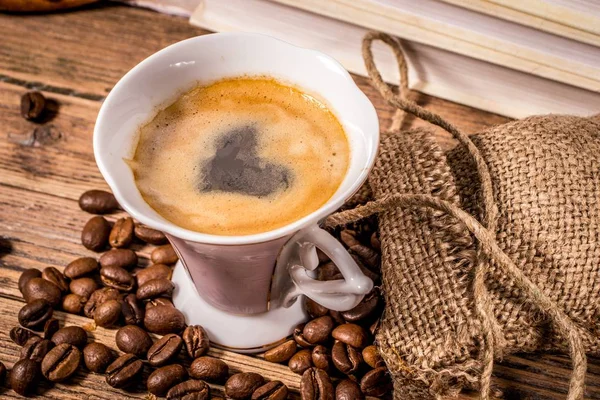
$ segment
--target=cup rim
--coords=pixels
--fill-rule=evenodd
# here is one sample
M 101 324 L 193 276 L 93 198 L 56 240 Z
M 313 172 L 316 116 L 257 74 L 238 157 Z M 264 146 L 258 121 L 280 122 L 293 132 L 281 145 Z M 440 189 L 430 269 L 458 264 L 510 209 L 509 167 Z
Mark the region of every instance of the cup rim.
M 366 180 L 375 162 L 379 140 L 379 123 L 375 108 L 366 95 L 362 92 L 346 69 L 336 60 L 330 56 L 318 51 L 301 47 L 268 35 L 240 32 L 227 32 L 202 35 L 186 39 L 170 45 L 154 53 L 139 63 L 129 71 L 118 81 L 105 99 L 101 107 L 95 124 L 93 136 L 93 144 L 94 156 L 99 169 L 121 207 L 135 219 L 141 223 L 175 237 L 194 242 L 209 244 L 228 245 L 242 245 L 268 242 L 290 235 L 311 224 L 316 223 L 334 212 L 361 187 Z M 108 105 L 111 100 L 134 75 L 154 62 L 162 53 L 184 46 L 190 42 L 199 42 L 209 40 L 214 40 L 225 37 L 245 37 L 265 39 L 290 47 L 295 51 L 303 51 L 307 57 L 317 57 L 326 59 L 329 66 L 334 68 L 346 79 L 358 96 L 363 100 L 366 106 L 364 112 L 367 118 L 372 118 L 376 128 L 372 135 L 373 149 L 367 156 L 367 160 L 359 175 L 354 181 L 344 192 L 336 193 L 318 209 L 303 217 L 289 224 L 269 231 L 246 235 L 218 235 L 199 232 L 183 228 L 165 219 L 160 220 L 141 212 L 130 202 L 118 183 L 112 177 L 103 154 L 100 150 L 100 140 L 105 120 L 110 117 L 107 113 Z

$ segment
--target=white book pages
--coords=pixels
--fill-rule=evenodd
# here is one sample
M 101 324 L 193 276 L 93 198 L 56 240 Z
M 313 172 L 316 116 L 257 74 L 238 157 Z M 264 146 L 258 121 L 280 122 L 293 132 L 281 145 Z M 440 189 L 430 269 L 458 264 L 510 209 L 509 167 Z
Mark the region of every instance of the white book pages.
M 493 64 L 411 41 L 403 41 L 409 64 L 410 88 L 427 94 L 514 118 L 522 118 L 530 115 L 551 113 L 589 115 L 600 112 L 600 94 Z M 218 32 L 240 31 L 267 34 L 302 47 L 312 48 L 327 54 L 338 60 L 351 72 L 366 75 L 361 53 L 362 38 L 368 30 L 362 27 L 265 0 L 204 0 L 191 17 L 192 24 Z M 386 46 L 378 43 L 374 49 L 375 58 L 385 80 L 396 84 L 398 77 L 397 66 L 393 56 Z

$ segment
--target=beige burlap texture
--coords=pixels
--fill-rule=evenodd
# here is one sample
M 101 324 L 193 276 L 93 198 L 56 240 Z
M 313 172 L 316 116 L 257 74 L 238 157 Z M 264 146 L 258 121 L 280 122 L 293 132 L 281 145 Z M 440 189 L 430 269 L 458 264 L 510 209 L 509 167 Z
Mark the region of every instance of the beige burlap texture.
M 533 117 L 492 128 L 469 138 L 449 123 L 406 99 L 406 64 L 399 44 L 390 36 L 371 32 L 363 43 L 365 62 L 373 84 L 391 105 L 444 128 L 459 141 L 458 147 L 445 155 L 429 130 L 421 129 L 400 133 L 402 114 L 398 113 L 390 132 L 383 133 L 378 159 L 369 180 L 368 190 L 358 197 L 362 200 L 371 192 L 374 200 L 362 206 L 331 216 L 327 221 L 330 226 L 345 224 L 375 213 L 379 215 L 379 230 L 382 247 L 382 278 L 386 307 L 377 336 L 378 346 L 393 376 L 395 399 L 424 399 L 456 394 L 465 387 L 481 389 L 481 398 L 488 399 L 493 362 L 504 354 L 547 350 L 567 352 L 571 356 L 573 369 L 567 399 L 583 398 L 587 352 L 598 354 L 600 303 L 600 119 L 553 115 Z M 370 48 L 373 40 L 382 40 L 392 48 L 400 64 L 401 80 L 399 93 L 394 93 L 382 80 L 375 66 Z

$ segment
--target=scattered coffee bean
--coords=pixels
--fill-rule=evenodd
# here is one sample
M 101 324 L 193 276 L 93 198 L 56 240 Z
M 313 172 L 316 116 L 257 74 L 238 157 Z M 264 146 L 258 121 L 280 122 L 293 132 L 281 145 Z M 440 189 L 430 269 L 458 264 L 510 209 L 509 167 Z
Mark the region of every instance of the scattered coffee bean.
M 121 351 L 141 357 L 145 356 L 149 349 L 153 344 L 152 340 L 146 331 L 135 325 L 126 325 L 118 330 L 115 336 L 115 341 L 117 346 Z
M 264 353 L 264 360 L 276 363 L 285 362 L 289 360 L 296 352 L 297 348 L 296 342 L 293 340 L 289 340 L 268 351 Z
M 180 352 L 183 346 L 183 341 L 180 336 L 173 334 L 168 334 L 163 336 L 148 349 L 147 356 L 148 363 L 154 367 L 158 367 L 166 364 L 177 356 Z M 199 379 L 203 379 L 205 378 L 197 377 Z
M 365 397 L 360 388 L 359 384 L 352 380 L 348 379 L 344 379 L 338 383 L 335 392 L 335 400 L 364 400 Z
M 22 117 L 28 120 L 35 121 L 41 119 L 44 113 L 46 106 L 46 100 L 43 94 L 37 91 L 33 91 L 24 94 L 21 98 L 20 108 Z
M 39 337 L 37 334 L 29 330 L 25 329 L 21 327 L 13 327 L 10 332 L 9 335 L 12 341 L 19 346 L 24 346 L 31 337 Z
M 376 291 L 373 291 L 368 294 L 365 297 L 357 306 L 350 310 L 341 313 L 344 319 L 349 322 L 355 322 L 363 320 L 368 318 L 372 316 L 377 311 L 379 303 L 380 297 Z
M 57 346 L 64 343 L 67 343 L 81 349 L 87 344 L 87 339 L 88 339 L 86 331 L 82 328 L 78 326 L 68 326 L 60 329 L 52 336 L 52 342 Z
M 150 332 L 159 334 L 178 333 L 182 331 L 185 327 L 185 318 L 181 312 L 172 306 L 166 305 L 158 305 L 153 307 L 146 307 L 144 319 L 144 327 Z
M 134 224 L 133 219 L 129 217 L 125 217 L 117 220 L 114 225 L 109 236 L 109 245 L 114 248 L 120 248 L 127 247 L 131 244 L 133 240 L 134 228 Z
M 370 396 L 382 396 L 389 392 L 393 389 L 393 384 L 389 373 L 386 367 L 381 367 L 368 371 L 362 378 L 360 384 L 361 389 L 364 394 Z
M 157 297 L 171 297 L 174 289 L 174 284 L 170 280 L 163 278 L 149 280 L 139 287 L 136 293 L 138 300 L 145 300 Z
M 127 325 L 135 325 L 142 326 L 144 317 L 144 312 L 142 308 L 138 302 L 135 294 L 129 294 L 120 301 L 121 305 L 121 312 Z
M 27 342 L 23 348 L 21 349 L 20 356 L 21 359 L 27 358 L 39 363 L 54 346 L 54 345 L 51 341 L 37 337 L 31 337 Z
M 103 214 L 110 213 L 120 208 L 118 203 L 113 194 L 102 190 L 89 190 L 82 194 L 79 199 L 79 205 L 82 210 L 94 214 Z
M 251 400 L 283 400 L 287 399 L 288 394 L 288 390 L 287 386 L 280 381 L 271 381 L 261 386 L 255 390 L 251 397 Z
M 102 343 L 92 342 L 86 346 L 83 350 L 83 357 L 85 365 L 90 371 L 97 373 L 103 373 L 106 369 L 109 364 L 112 363 L 115 357 L 113 351 Z
M 40 299 L 44 299 L 53 307 L 57 306 L 60 304 L 62 297 L 61 291 L 56 285 L 49 281 L 42 278 L 33 278 L 28 281 L 23 290 L 23 296 L 27 303 L 33 302 L 35 300 Z
M 45 324 L 44 323 L 43 334 L 43 338 L 46 339 L 50 340 L 53 335 L 59 330 L 60 326 L 59 321 L 56 319 L 52 318 L 48 320 L 47 320 Z
M 81 362 L 81 353 L 79 349 L 72 345 L 67 343 L 63 343 L 50 350 L 41 363 L 41 370 L 44 377 L 53 382 L 58 382 L 66 380 L 75 373 Z
M 178 384 L 170 389 L 167 394 L 166 399 L 169 400 L 208 400 L 210 397 L 210 388 L 205 382 L 198 380 L 194 380 L 192 379 Z
M 362 361 L 362 356 L 358 350 L 351 346 L 339 341 L 336 341 L 331 350 L 331 358 L 333 361 L 333 365 L 341 372 L 347 375 L 352 374 L 357 371 Z
M 192 363 L 189 369 L 189 373 L 191 377 L 205 381 L 215 383 L 222 383 L 227 379 L 229 372 L 229 366 L 224 362 L 222 360 L 207 356 L 203 356 L 195 359 Z
M 134 230 L 135 236 L 139 239 L 147 243 L 155 245 L 161 245 L 167 243 L 167 239 L 165 235 L 160 231 L 156 230 L 140 224 L 136 224 Z
M 367 331 L 359 325 L 349 323 L 347 324 L 339 325 L 331 332 L 333 338 L 352 346 L 356 348 L 362 349 L 368 345 L 368 340 L 369 336 Z
M 82 311 L 86 302 L 85 298 L 73 293 L 70 293 L 63 298 L 62 309 L 68 313 L 77 314 L 81 314 Z
M 106 381 L 111 387 L 120 388 L 126 387 L 135 382 L 136 382 L 143 369 L 143 363 L 134 354 L 124 354 L 111 363 L 106 369 Z
M 182 336 L 188 355 L 193 359 L 197 358 L 203 355 L 209 350 L 210 344 L 208 335 L 202 326 L 198 325 L 193 325 L 187 327 L 184 331 Z
M 136 278 L 138 287 L 140 287 L 150 280 L 163 278 L 166 279 L 170 279 L 172 274 L 172 268 L 164 264 L 154 264 L 141 270 L 136 273 Z
M 98 261 L 102 268 L 115 267 L 119 267 L 128 270 L 130 270 L 136 266 L 138 262 L 138 258 L 136 253 L 132 250 L 128 249 L 113 249 L 106 252 L 100 257 Z
M 19 290 L 23 295 L 24 293 L 24 288 L 29 281 L 34 278 L 40 278 L 41 276 L 41 271 L 37 269 L 33 268 L 30 268 L 23 271 L 20 276 L 18 282 L 18 286 Z
M 157 369 L 151 373 L 147 380 L 147 388 L 149 392 L 157 396 L 162 396 L 166 394 L 169 389 L 187 379 L 188 375 L 186 369 L 179 364 L 172 364 Z
M 245 373 L 238 373 L 231 376 L 224 385 L 226 395 L 233 399 L 247 399 L 251 397 L 255 390 L 264 384 L 264 378 L 256 373 L 249 372 Z
M 293 334 L 293 338 L 300 347 L 305 348 L 310 348 L 314 346 L 314 345 L 306 340 L 303 335 L 303 330 L 306 324 L 300 324 L 294 328 Z
M 321 305 L 308 297 L 304 296 L 304 307 L 309 316 L 314 319 L 320 317 L 327 315 L 329 311 L 327 308 Z
M 385 364 L 378 350 L 375 345 L 371 345 L 364 348 L 362 352 L 363 361 L 372 368 L 377 368 L 385 366 Z
M 9 382 L 11 387 L 17 394 L 25 396 L 33 392 L 35 388 L 39 386 L 38 378 L 40 367 L 39 363 L 27 358 L 19 360 L 15 363 L 9 375 Z
M 1 361 L 0 364 L 0 387 L 3 387 L 7 372 L 7 370 L 5 366 Z
M 87 249 L 98 252 L 103 250 L 106 248 L 111 229 L 109 222 L 101 216 L 94 216 L 85 225 L 82 231 L 81 238 L 82 243 Z
M 176 263 L 178 259 L 178 257 L 171 244 L 165 244 L 154 249 L 151 254 L 151 259 L 153 263 L 158 264 L 166 264 L 168 265 Z
M 46 267 L 42 272 L 42 278 L 47 280 L 55 284 L 61 291 L 61 292 L 65 293 L 69 291 L 69 284 L 67 280 L 63 274 L 59 270 L 54 267 Z
M 64 272 L 65 276 L 71 279 L 76 279 L 92 273 L 98 270 L 99 266 L 98 262 L 94 258 L 90 257 L 82 257 L 73 261 L 66 266 Z
M 311 349 L 302 349 L 292 356 L 289 361 L 288 364 L 289 369 L 293 372 L 301 375 L 305 371 L 313 366 L 312 361 Z
M 127 292 L 133 290 L 135 283 L 133 276 L 123 268 L 116 266 L 110 266 L 101 268 L 100 273 L 100 278 L 102 282 L 105 286 L 113 288 L 122 291 Z
M 41 330 L 45 322 L 52 317 L 53 311 L 52 307 L 49 302 L 43 299 L 37 299 L 28 303 L 21 308 L 18 314 L 18 321 L 23 327 L 35 330 Z
M 303 373 L 300 385 L 301 400 L 333 400 L 334 396 L 334 390 L 330 378 L 325 371 L 317 368 L 310 368 Z
M 89 277 L 83 277 L 76 279 L 72 280 L 69 286 L 72 293 L 77 295 L 84 299 L 89 299 L 94 292 L 98 289 L 98 285 L 95 280 Z
M 328 349 L 322 345 L 317 345 L 312 351 L 311 355 L 313 364 L 316 368 L 322 369 L 328 372 L 331 366 L 331 356 Z
M 330 316 L 326 315 L 327 316 L 319 317 L 310 321 L 306 324 L 303 330 L 303 337 L 309 342 L 313 344 L 322 343 L 327 341 L 334 327 L 334 322 Z
M 117 300 L 108 300 L 97 307 L 94 313 L 94 320 L 97 326 L 106 327 L 110 327 L 116 325 L 120 318 L 122 308 L 121 303 Z
M 104 302 L 110 300 L 116 300 L 120 298 L 120 294 L 119 291 L 113 288 L 102 288 L 93 292 L 89 299 L 86 303 L 84 307 L 84 313 L 87 317 L 92 318 L 95 311 L 98 306 Z

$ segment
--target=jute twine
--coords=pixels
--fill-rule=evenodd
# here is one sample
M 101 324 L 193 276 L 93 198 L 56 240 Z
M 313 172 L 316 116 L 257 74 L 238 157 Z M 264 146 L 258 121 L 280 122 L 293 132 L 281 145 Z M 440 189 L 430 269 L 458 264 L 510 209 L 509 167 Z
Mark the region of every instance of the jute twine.
M 459 221 L 473 236 L 479 244 L 472 273 L 473 280 L 472 284 L 473 300 L 476 316 L 480 322 L 482 336 L 479 355 L 481 367 L 479 382 L 482 399 L 489 399 L 490 386 L 494 357 L 501 355 L 506 342 L 501 328 L 494 316 L 492 302 L 485 282 L 491 264 L 500 269 L 513 280 L 515 286 L 521 290 L 530 302 L 549 318 L 558 334 L 566 341 L 572 362 L 572 371 L 567 399 L 572 400 L 583 398 L 586 361 L 585 350 L 577 327 L 564 311 L 520 270 L 498 244 L 495 235 L 498 217 L 498 208 L 494 198 L 492 180 L 488 166 L 479 149 L 468 136 L 438 115 L 423 108 L 407 98 L 408 85 L 407 78 L 407 64 L 400 45 L 396 39 L 381 33 L 371 32 L 365 36 L 363 43 L 363 56 L 372 84 L 388 103 L 400 110 L 395 115 L 390 131 L 384 135 L 396 135 L 406 112 L 442 128 L 451 134 L 464 148 L 473 161 L 481 189 L 480 193 L 482 214 L 480 222 L 470 214 L 451 202 L 431 195 L 411 194 L 395 194 L 331 216 L 326 221 L 327 225 L 332 226 L 344 225 L 372 215 L 382 213 L 394 209 L 429 209 L 444 213 Z M 395 55 L 399 66 L 401 80 L 397 94 L 384 82 L 375 64 L 371 50 L 372 42 L 379 40 L 390 46 Z M 365 200 L 366 194 L 362 192 L 361 200 Z

